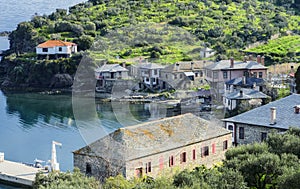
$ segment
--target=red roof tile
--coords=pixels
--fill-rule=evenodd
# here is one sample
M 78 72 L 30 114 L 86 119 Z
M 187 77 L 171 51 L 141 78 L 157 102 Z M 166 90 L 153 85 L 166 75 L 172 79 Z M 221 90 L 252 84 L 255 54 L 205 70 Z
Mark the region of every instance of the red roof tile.
M 64 46 L 75 46 L 73 45 L 77 46 L 77 44 L 70 42 L 63 41 L 59 40 L 49 40 L 45 42 L 38 45 L 37 47 L 42 48 L 47 48 L 59 46 L 59 47 Z

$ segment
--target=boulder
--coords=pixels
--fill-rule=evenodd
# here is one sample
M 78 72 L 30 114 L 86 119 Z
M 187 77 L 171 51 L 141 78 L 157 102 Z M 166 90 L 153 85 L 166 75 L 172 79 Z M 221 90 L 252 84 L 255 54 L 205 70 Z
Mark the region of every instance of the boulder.
M 73 78 L 68 74 L 56 74 L 52 77 L 51 82 L 49 87 L 52 88 L 64 88 L 71 87 L 73 83 Z

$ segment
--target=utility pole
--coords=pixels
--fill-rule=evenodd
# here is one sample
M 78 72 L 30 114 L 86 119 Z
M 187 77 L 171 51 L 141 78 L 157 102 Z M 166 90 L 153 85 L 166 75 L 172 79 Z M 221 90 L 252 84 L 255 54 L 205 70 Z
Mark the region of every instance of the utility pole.
M 56 145 L 61 146 L 62 146 L 62 144 L 58 142 L 54 141 L 52 141 L 52 147 L 51 162 L 51 171 L 59 171 L 59 163 L 57 162 L 56 153 Z

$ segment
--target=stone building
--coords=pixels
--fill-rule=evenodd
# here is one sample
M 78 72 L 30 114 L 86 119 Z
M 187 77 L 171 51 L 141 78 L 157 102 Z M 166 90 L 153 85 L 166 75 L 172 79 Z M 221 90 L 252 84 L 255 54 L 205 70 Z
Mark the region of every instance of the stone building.
M 82 172 L 88 175 L 94 176 L 101 181 L 110 176 L 114 176 L 121 174 L 126 178 L 140 177 L 145 175 L 153 177 L 160 175 L 170 175 L 179 170 L 187 168 L 193 168 L 202 164 L 210 167 L 216 163 L 221 162 L 227 149 L 231 146 L 231 132 L 219 126 L 215 123 L 209 122 L 191 114 L 185 114 L 173 117 L 165 118 L 119 129 L 87 146 L 73 152 L 74 158 L 74 166 L 79 168 Z
M 267 104 L 238 115 L 230 118 L 222 119 L 225 124 L 225 128 L 233 132 L 232 135 L 232 140 L 234 144 L 247 144 L 255 142 L 260 142 L 266 139 L 268 133 L 275 129 L 280 132 L 285 131 L 289 129 L 289 127 L 295 127 L 300 128 L 300 95 L 294 94 L 281 99 Z

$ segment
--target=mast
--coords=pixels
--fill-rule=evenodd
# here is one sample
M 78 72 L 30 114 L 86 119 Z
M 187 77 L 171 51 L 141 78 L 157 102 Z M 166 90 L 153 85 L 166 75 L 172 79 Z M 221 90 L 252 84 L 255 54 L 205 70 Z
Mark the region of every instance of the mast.
M 52 154 L 51 159 L 51 170 L 54 171 L 59 171 L 59 163 L 57 162 L 56 153 L 56 145 L 61 146 L 62 146 L 62 144 L 58 142 L 54 141 L 52 141 L 52 152 L 51 156 Z

